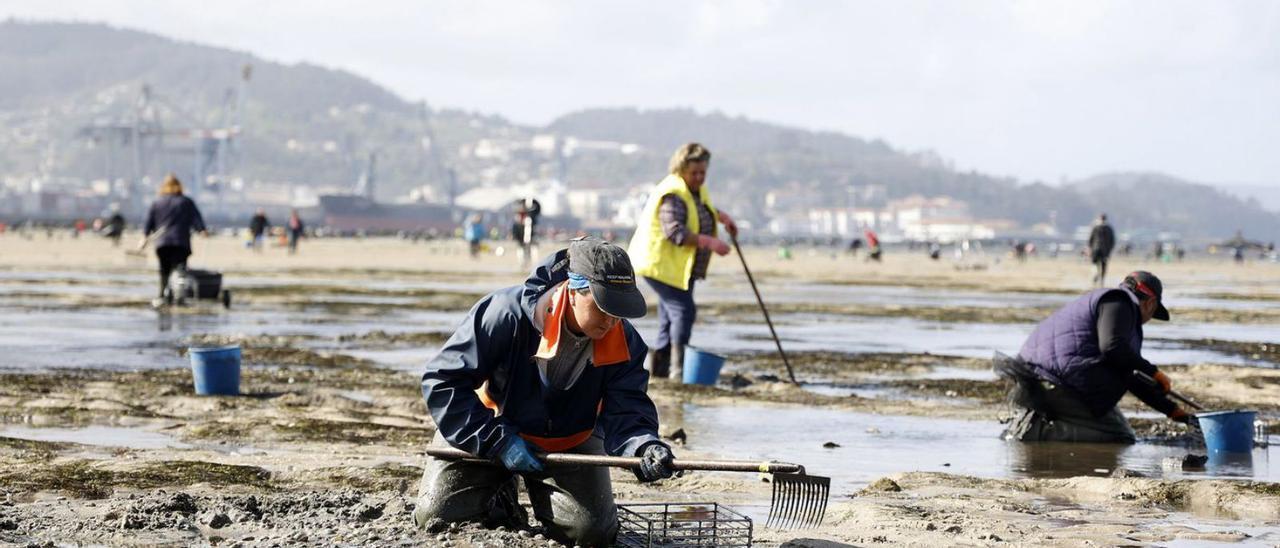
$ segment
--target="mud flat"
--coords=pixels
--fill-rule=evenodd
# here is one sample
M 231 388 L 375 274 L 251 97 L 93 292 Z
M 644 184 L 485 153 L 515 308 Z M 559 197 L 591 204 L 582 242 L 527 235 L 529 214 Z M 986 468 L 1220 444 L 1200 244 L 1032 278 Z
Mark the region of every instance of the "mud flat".
M 830 542 L 868 544 L 937 546 L 961 544 L 976 545 L 1002 544 L 1051 546 L 1108 545 L 1156 545 L 1178 541 L 1270 544 L 1280 541 L 1280 530 L 1252 525 L 1280 520 L 1280 497 L 1273 484 L 1203 481 L 1172 481 L 1137 478 L 1078 478 L 1058 480 L 991 480 L 937 473 L 906 473 L 883 477 L 850 498 L 831 507 L 826 525 L 797 539 L 794 534 L 765 531 L 762 539 L 797 546 L 831 546 Z
M 474 545 L 542 545 L 539 529 L 487 531 L 474 527 L 416 530 L 409 521 L 425 445 L 433 433 L 413 375 L 340 360 L 313 366 L 247 366 L 243 397 L 197 397 L 192 394 L 186 369 L 123 372 L 85 370 L 5 375 L 0 398 L 0 498 L 0 541 L 18 543 L 56 541 L 116 544 L 242 543 L 246 545 L 353 543 L 394 546 L 446 540 Z M 1056 480 L 989 479 L 955 474 L 907 473 L 872 482 L 868 491 L 838 486 L 826 526 L 801 533 L 757 529 L 757 538 L 768 542 L 927 543 L 959 538 L 969 542 L 1077 543 L 1082 541 L 1155 543 L 1183 539 L 1239 541 L 1275 525 L 1278 518 L 1258 508 L 1275 508 L 1278 486 L 1270 483 L 1146 478 L 1087 478 Z M 747 386 L 691 387 L 656 381 L 651 389 L 663 412 L 666 435 L 682 424 L 690 429 L 687 446 L 677 443 L 679 455 L 705 454 L 704 432 L 670 408 L 677 405 L 733 410 L 755 404 L 799 414 L 815 406 L 834 412 L 872 412 L 899 416 L 988 418 L 991 395 L 966 397 L 978 402 L 966 408 L 925 399 L 855 398 L 821 395 L 779 381 L 756 378 Z M 717 501 L 752 509 L 768 499 L 768 485 L 749 475 L 699 474 L 643 486 L 624 472 L 613 475 L 619 501 L 702 501 L 713 491 Z M 927 377 L 931 369 L 976 370 L 978 364 L 952 358 L 874 356 L 858 361 L 827 355 L 831 379 L 893 377 L 891 364 L 910 363 L 914 377 Z M 1215 389 L 1224 394 L 1247 389 L 1222 381 Z M 758 447 L 787 455 L 799 451 L 767 444 Z M 1221 532 L 1213 524 L 1225 519 L 1241 520 Z M 858 467 L 857 454 L 838 459 Z M 1176 524 L 1190 520 L 1204 524 L 1200 529 Z M 1262 369 L 1240 378 L 1276 374 Z
M 537 527 L 489 532 L 475 526 L 415 528 L 410 520 L 425 447 L 433 433 L 413 370 L 430 357 L 479 293 L 521 281 L 523 272 L 511 257 L 470 260 L 459 242 L 414 243 L 392 239 L 304 241 L 300 255 L 246 252 L 235 238 L 198 239 L 192 265 L 221 270 L 238 298 L 231 311 L 206 306 L 160 314 L 145 308 L 154 284 L 154 259 L 133 259 L 93 238 L 28 240 L 0 234 L 0 350 L 7 359 L 0 380 L 0 544 L 229 545 L 543 546 Z M 944 332 L 931 324 L 983 328 L 950 332 L 959 338 L 1026 326 L 1088 285 L 1088 264 L 1073 258 L 1016 262 L 987 260 L 981 270 L 891 253 L 883 265 L 801 251 L 793 261 L 775 261 L 771 249 L 747 250 L 785 337 L 801 386 L 790 384 L 780 361 L 761 337 L 749 291 L 733 262 L 718 260 L 706 285 L 703 338 L 740 325 L 755 329 L 722 337 L 730 358 L 718 387 L 692 387 L 655 379 L 649 387 L 678 455 L 794 460 L 834 479 L 833 501 L 824 527 L 801 532 L 768 530 L 761 524 L 770 486 L 753 475 L 695 474 L 642 486 L 626 471 L 612 474 L 619 502 L 717 501 L 741 508 L 757 519 L 756 538 L 770 545 L 915 544 L 1133 545 L 1206 542 L 1273 544 L 1280 542 L 1279 495 L 1271 449 L 1243 467 L 1198 473 L 1168 468 L 1163 461 L 1186 454 L 1180 427 L 1144 411 L 1135 400 L 1121 403 L 1137 429 L 1156 443 L 1117 447 L 1028 448 L 999 441 L 1005 389 L 984 358 L 924 353 Z M 1165 355 L 1207 357 L 1167 362 L 1176 388 L 1214 409 L 1257 408 L 1275 432 L 1280 414 L 1280 372 L 1267 326 L 1279 322 L 1280 268 L 1262 263 L 1238 267 L 1201 260 L 1165 265 L 1118 258 L 1115 272 L 1144 267 L 1160 274 L 1173 295 L 1188 298 L 1175 322 L 1193 322 L 1157 344 Z M 241 344 L 245 365 L 241 397 L 196 397 L 182 352 L 188 345 Z M 796 319 L 831 324 L 856 315 L 859 330 L 910 329 L 920 348 L 853 348 L 843 324 L 831 327 L 829 340 L 792 326 Z M 985 357 L 997 344 L 976 335 Z M 652 320 L 642 320 L 641 334 L 651 336 Z

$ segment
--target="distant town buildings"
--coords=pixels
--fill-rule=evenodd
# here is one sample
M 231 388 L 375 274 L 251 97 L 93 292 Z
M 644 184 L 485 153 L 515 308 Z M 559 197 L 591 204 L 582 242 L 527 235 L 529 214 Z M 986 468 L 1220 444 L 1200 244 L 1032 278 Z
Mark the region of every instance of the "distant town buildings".
M 1000 233 L 1018 228 L 1015 222 L 1002 219 L 978 219 L 973 216 L 966 202 L 945 196 L 927 197 L 920 195 L 913 195 L 900 199 L 885 201 L 879 207 L 813 207 L 801 212 L 794 211 L 775 217 L 769 226 L 771 232 L 780 235 L 804 235 L 847 238 L 858 237 L 867 229 L 875 230 L 881 237 L 891 240 L 933 241 L 947 243 L 968 239 L 993 239 Z M 865 195 L 863 190 L 853 194 Z M 779 197 L 776 202 L 785 201 Z
M 634 227 L 655 181 L 616 181 L 608 180 L 566 183 L 566 165 L 571 161 L 609 161 L 640 152 L 643 148 L 633 143 L 586 139 L 553 133 L 487 136 L 453 146 L 451 165 L 440 164 L 417 184 L 397 184 L 398 197 L 380 197 L 385 203 L 407 207 L 414 204 L 454 205 L 452 218 L 471 211 L 505 215 L 514 201 L 529 197 L 537 198 L 546 217 L 574 220 L 570 225 L 589 230 L 626 230 Z M 856 238 L 868 229 L 875 230 L 885 241 L 908 240 L 945 243 L 1039 234 L 1054 237 L 1052 225 L 1024 230 L 1006 219 L 976 218 L 966 202 L 950 197 L 913 195 L 890 200 L 887 186 L 879 184 L 848 184 L 832 193 L 830 181 L 790 181 L 765 194 L 755 221 L 765 220 L 758 233 L 783 237 Z M 121 180 L 92 181 L 8 179 L 0 187 L 0 215 L 13 219 L 39 215 L 52 220 L 99 216 L 130 187 Z M 353 185 L 317 185 L 298 182 L 247 181 L 233 177 L 222 184 L 206 184 L 199 197 L 203 209 L 227 219 L 237 219 L 262 206 L 274 214 L 293 208 L 317 212 L 324 207 L 320 196 L 353 194 Z M 304 141 L 291 138 L 285 148 L 291 152 L 312 151 L 343 152 L 345 146 L 333 141 Z M 440 183 L 456 171 L 466 178 L 464 187 Z M 377 177 L 373 169 L 374 152 L 370 150 L 367 168 L 360 177 Z M 423 135 L 421 148 L 428 153 L 439 144 Z M 925 154 L 916 159 L 924 165 L 939 162 L 939 158 Z M 146 181 L 137 187 L 147 199 L 153 190 Z M 734 181 L 726 181 L 724 188 L 731 188 Z

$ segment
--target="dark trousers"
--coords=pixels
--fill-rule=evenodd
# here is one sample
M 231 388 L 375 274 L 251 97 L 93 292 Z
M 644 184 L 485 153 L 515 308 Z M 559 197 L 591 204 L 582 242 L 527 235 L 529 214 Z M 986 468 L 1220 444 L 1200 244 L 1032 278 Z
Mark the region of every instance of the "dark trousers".
M 693 297 L 695 280 L 690 280 L 688 289 L 684 290 L 668 285 L 646 276 L 646 281 L 659 297 L 657 312 L 659 324 L 659 330 L 654 348 L 659 349 L 668 348 L 672 343 L 682 346 L 689 344 L 697 312 Z
M 1035 381 L 1037 386 L 1015 386 L 1014 390 L 1035 390 L 1040 396 L 1036 403 L 1022 402 L 1035 408 L 1024 408 L 1005 432 L 1005 439 L 1024 441 L 1055 441 L 1117 443 L 1135 443 L 1136 437 L 1126 418 L 1116 406 L 1098 415 L 1079 393 L 1068 388 L 1056 386 L 1046 381 Z M 1127 383 L 1128 391 L 1147 405 L 1166 415 L 1178 407 L 1164 395 L 1161 388 L 1132 376 Z M 1010 398 L 1018 399 L 1016 392 Z
M 160 298 L 164 298 L 164 294 L 168 284 L 170 276 L 175 269 L 180 269 L 185 271 L 187 259 L 191 254 L 191 248 L 171 246 L 161 247 L 156 249 L 156 254 L 160 264 L 159 272 L 160 276 L 159 293 Z
M 1109 255 L 1100 251 L 1093 251 L 1091 256 L 1092 262 L 1095 267 L 1095 272 L 1094 281 L 1099 286 L 1103 286 L 1109 260 Z
M 1101 415 L 1095 415 L 1081 397 L 1073 391 L 1044 381 L 1040 381 L 1041 398 L 1037 409 L 1022 408 L 1004 433 L 1004 439 L 1028 442 L 1043 441 L 1103 443 L 1135 443 L 1136 437 L 1126 418 L 1116 406 Z
M 609 472 L 605 467 L 571 465 L 548 467 L 546 472 L 521 474 L 536 519 L 545 527 L 550 537 L 566 545 L 607 546 L 612 544 L 619 528 Z M 489 464 L 427 458 L 413 519 L 421 528 L 436 519 L 447 523 L 477 521 L 488 526 L 522 526 L 527 524 L 517 500 L 514 474 L 502 467 Z M 602 438 L 594 437 L 567 452 L 588 455 L 605 455 Z M 436 447 L 449 447 L 437 433 L 431 444 Z

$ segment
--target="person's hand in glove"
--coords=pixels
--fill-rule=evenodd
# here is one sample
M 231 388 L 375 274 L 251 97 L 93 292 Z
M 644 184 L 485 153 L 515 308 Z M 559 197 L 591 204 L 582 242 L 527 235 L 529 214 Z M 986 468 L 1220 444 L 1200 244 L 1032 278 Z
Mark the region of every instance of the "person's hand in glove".
M 722 211 L 719 211 L 719 220 L 724 225 L 727 232 L 732 236 L 737 236 L 738 232 L 738 228 L 734 220 L 726 213 Z
M 670 478 L 674 473 L 672 466 L 674 457 L 670 449 L 664 444 L 660 442 L 649 442 L 641 447 L 637 452 L 637 456 L 642 459 L 641 466 L 633 470 L 638 480 L 645 483 L 656 481 L 660 479 Z
M 697 238 L 697 248 L 708 249 L 721 256 L 729 254 L 730 248 L 728 244 L 722 240 L 705 234 L 700 234 Z
M 1188 433 L 1193 440 L 1203 444 L 1203 433 L 1197 417 L 1193 414 L 1189 413 L 1180 406 L 1167 415 L 1169 419 L 1187 425 L 1189 431 Z
M 1161 387 L 1164 393 L 1167 394 L 1172 391 L 1172 386 L 1171 379 L 1166 374 L 1161 371 L 1156 371 L 1152 377 Z
M 1168 416 L 1168 418 L 1176 422 L 1198 427 L 1198 421 L 1194 414 L 1188 413 L 1185 409 L 1178 407 L 1173 410 Z
M 535 456 L 526 441 L 517 435 L 512 435 L 504 445 L 499 454 L 499 460 L 509 471 L 522 473 L 541 472 L 544 468 L 542 462 Z

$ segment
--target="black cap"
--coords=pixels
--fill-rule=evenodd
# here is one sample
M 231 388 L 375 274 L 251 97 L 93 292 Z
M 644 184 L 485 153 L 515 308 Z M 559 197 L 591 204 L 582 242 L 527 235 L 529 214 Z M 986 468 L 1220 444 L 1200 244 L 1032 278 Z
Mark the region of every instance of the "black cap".
M 647 313 L 646 303 L 636 284 L 635 274 L 630 260 L 625 250 L 608 242 L 595 238 L 581 238 L 573 240 L 569 247 L 569 271 L 582 276 L 589 280 L 594 300 L 601 310 L 610 315 L 622 318 L 641 318 Z
M 1154 275 L 1146 271 L 1134 271 L 1125 277 L 1122 283 L 1134 291 L 1156 299 L 1158 307 L 1153 316 L 1156 319 L 1167 321 L 1170 319 L 1169 313 L 1162 302 L 1162 297 L 1163 287 L 1161 281 Z

